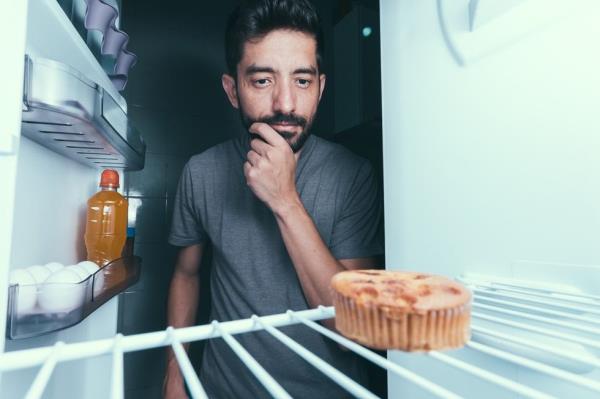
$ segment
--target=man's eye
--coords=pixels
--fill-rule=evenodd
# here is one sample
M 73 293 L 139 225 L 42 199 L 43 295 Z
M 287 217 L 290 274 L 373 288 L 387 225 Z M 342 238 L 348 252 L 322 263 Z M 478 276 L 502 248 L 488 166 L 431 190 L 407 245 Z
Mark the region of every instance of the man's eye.
M 311 81 L 307 79 L 298 79 L 297 82 L 300 87 L 305 88 L 306 88 L 310 85 Z
M 258 79 L 254 80 L 254 85 L 258 87 L 264 87 L 268 86 L 270 82 L 269 79 Z

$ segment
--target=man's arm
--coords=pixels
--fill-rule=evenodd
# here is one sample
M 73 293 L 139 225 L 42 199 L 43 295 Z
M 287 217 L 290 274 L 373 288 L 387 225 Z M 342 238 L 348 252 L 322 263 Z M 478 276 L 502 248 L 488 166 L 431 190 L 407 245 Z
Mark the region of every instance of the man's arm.
M 187 327 L 193 325 L 195 321 L 198 304 L 199 290 L 199 273 L 200 263 L 203 252 L 203 244 L 198 244 L 182 248 L 179 253 L 169 290 L 167 310 L 167 324 L 176 328 Z M 182 398 L 186 398 L 182 375 L 181 375 L 177 361 L 170 346 L 167 350 L 167 367 L 165 379 L 163 385 L 163 393 L 165 398 L 169 399 Z M 187 351 L 189 344 L 183 344 Z
M 297 200 L 285 207 L 280 208 L 274 213 L 286 247 L 294 265 L 305 295 L 310 306 L 315 307 L 319 305 L 331 305 L 332 301 L 330 293 L 330 281 L 335 273 L 345 270 L 371 268 L 376 266 L 376 258 L 365 258 L 336 260 L 321 238 L 312 219 L 298 198 Z
M 286 247 L 299 277 L 302 288 L 310 307 L 332 304 L 330 292 L 330 279 L 335 273 L 348 269 L 356 269 L 374 267 L 376 262 L 376 258 L 364 258 L 337 260 L 322 240 L 312 219 L 305 209 L 296 190 L 295 183 L 295 168 L 298 154 L 293 154 L 290 147 L 284 139 L 268 125 L 261 123 L 256 123 L 251 126 L 250 131 L 259 135 L 265 142 L 256 139 L 251 141 L 252 150 L 248 154 L 248 160 L 243 167 L 247 183 L 258 198 L 262 200 L 274 213 Z M 332 321 L 326 321 L 326 325 L 332 328 Z

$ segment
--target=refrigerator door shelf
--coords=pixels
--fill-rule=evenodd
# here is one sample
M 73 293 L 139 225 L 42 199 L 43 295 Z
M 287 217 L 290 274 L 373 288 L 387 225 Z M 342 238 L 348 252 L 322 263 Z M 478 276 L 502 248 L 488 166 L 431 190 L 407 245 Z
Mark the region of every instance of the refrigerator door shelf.
M 29 338 L 64 329 L 80 322 L 102 305 L 115 296 L 134 284 L 139 280 L 141 272 L 141 258 L 135 256 L 119 258 L 108 264 L 84 280 L 78 283 L 51 283 L 27 286 L 13 285 L 9 287 L 6 336 L 9 339 L 16 339 Z M 34 306 L 20 306 L 27 302 L 34 302 Z
M 95 168 L 103 168 L 107 167 L 128 170 L 138 170 L 143 168 L 145 157 L 145 145 L 141 136 L 128 120 L 125 112 L 113 98 L 101 87 L 88 79 L 76 70 L 62 63 L 47 59 L 27 56 L 25 64 L 24 91 L 22 119 L 22 131 L 25 136 L 42 145 L 68 157 Z

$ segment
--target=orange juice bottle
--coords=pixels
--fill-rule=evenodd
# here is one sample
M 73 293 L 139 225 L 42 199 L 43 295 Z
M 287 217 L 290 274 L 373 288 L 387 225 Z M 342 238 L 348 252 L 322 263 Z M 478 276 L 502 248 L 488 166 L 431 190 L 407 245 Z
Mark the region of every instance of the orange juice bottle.
M 91 197 L 87 203 L 87 218 L 85 236 L 85 242 L 89 261 L 93 261 L 101 267 L 120 257 L 126 240 L 128 209 L 128 201 L 116 191 L 119 186 L 119 176 L 117 171 L 108 169 L 102 172 L 100 184 L 101 190 Z M 105 285 L 110 282 L 115 283 L 122 277 L 117 270 L 110 270 L 104 270 L 105 278 Z

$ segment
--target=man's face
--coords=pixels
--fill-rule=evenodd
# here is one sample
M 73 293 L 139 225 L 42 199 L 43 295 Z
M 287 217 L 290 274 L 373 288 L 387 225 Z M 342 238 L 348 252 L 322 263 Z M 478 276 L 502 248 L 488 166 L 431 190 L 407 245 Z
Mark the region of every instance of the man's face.
M 310 128 L 314 120 L 325 82 L 325 75 L 319 73 L 316 56 L 316 40 L 308 34 L 289 30 L 274 30 L 262 38 L 244 43 L 243 57 L 237 65 L 237 81 L 227 75 L 223 75 L 223 85 L 233 106 L 240 110 L 243 124 L 248 129 L 254 122 L 263 122 L 268 124 L 288 142 L 295 153 L 300 149 L 308 137 Z

